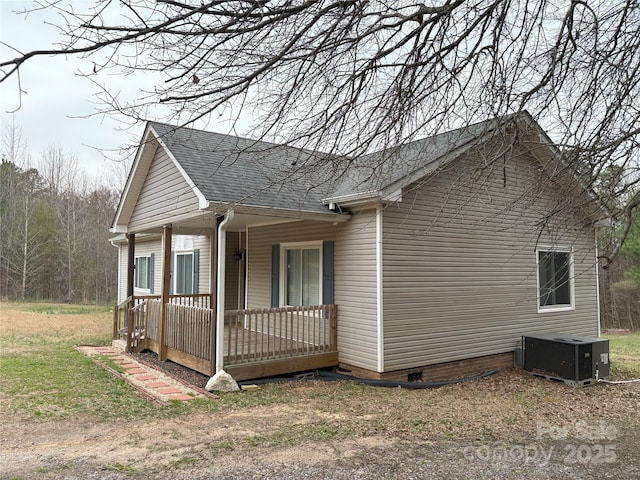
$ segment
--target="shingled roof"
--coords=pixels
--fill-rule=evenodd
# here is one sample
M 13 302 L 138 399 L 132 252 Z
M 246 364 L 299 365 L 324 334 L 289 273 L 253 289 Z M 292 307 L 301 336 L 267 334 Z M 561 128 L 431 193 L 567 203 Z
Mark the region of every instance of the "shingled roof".
M 354 159 L 350 163 L 335 191 L 325 201 L 339 201 L 367 193 L 382 193 L 386 190 L 394 190 L 405 186 L 427 175 L 440 166 L 460 155 L 468 148 L 479 143 L 482 138 L 494 132 L 514 117 L 509 116 L 501 119 L 494 119 L 474 124 L 426 138 L 393 147 Z
M 149 125 L 200 191 L 207 201 L 304 211 L 327 212 L 321 200 L 334 189 L 334 180 L 329 169 L 325 168 L 326 157 L 301 149 L 199 130 L 151 122 Z
M 150 127 L 208 201 L 302 211 L 327 212 L 326 204 L 366 193 L 381 192 L 385 189 L 401 187 L 428 173 L 453 154 L 458 155 L 469 146 L 476 144 L 481 138 L 505 124 L 511 116 L 498 120 L 490 120 L 357 158 L 339 158 L 292 147 L 189 128 L 149 122 Z

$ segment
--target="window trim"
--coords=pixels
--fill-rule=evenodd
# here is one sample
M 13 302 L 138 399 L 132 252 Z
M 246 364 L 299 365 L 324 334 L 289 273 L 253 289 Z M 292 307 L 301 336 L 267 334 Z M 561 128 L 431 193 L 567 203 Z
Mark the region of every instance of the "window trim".
M 150 285 L 153 280 L 151 277 L 151 268 L 150 270 L 151 262 L 151 254 L 146 254 L 144 255 L 136 255 L 134 261 L 134 288 L 139 291 L 146 293 L 150 293 L 151 291 Z M 138 273 L 138 259 L 147 259 L 147 287 L 145 288 L 139 286 L 138 283 L 139 278 Z
M 538 313 L 570 311 L 575 310 L 575 286 L 574 263 L 574 255 L 573 248 L 562 246 L 550 246 L 542 245 L 537 247 L 535 251 L 536 273 L 536 304 Z M 560 304 L 540 306 L 541 295 L 540 282 L 540 253 L 565 253 L 569 255 L 569 286 L 570 304 Z
M 173 284 L 173 293 L 177 295 L 193 295 L 195 290 L 195 250 L 187 250 L 183 251 L 174 251 L 174 269 L 172 282 Z M 177 287 L 178 283 L 178 256 L 184 256 L 186 255 L 191 255 L 192 259 L 191 264 L 191 279 L 192 287 L 191 292 L 179 292 Z
M 318 241 L 280 243 L 279 288 L 279 307 L 287 307 L 291 306 L 284 303 L 285 302 L 287 287 L 287 271 L 286 264 L 287 256 L 286 254 L 287 250 L 304 249 L 317 249 L 319 253 L 319 287 L 318 298 L 321 305 L 323 301 L 323 241 Z

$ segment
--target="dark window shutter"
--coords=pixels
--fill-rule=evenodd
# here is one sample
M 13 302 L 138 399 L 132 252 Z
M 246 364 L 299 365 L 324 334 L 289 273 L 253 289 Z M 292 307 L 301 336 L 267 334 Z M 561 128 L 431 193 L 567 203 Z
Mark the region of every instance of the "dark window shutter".
M 200 249 L 195 249 L 193 253 L 193 293 L 198 295 L 199 291 L 199 286 L 200 264 Z
M 280 248 L 279 244 L 272 244 L 272 260 L 271 283 L 271 307 L 279 307 L 279 283 L 280 261 Z
M 155 258 L 153 253 L 150 254 L 148 269 L 148 275 L 147 284 L 151 294 L 155 293 L 154 292 L 154 268 Z
M 334 241 L 324 241 L 323 244 L 322 275 L 323 287 L 323 298 L 322 300 L 324 305 L 333 304 L 334 302 Z
M 174 251 L 171 251 L 170 264 L 169 286 L 169 293 L 172 294 L 174 293 L 174 279 L 173 277 L 175 268 L 174 267 L 174 260 L 175 254 L 174 256 Z

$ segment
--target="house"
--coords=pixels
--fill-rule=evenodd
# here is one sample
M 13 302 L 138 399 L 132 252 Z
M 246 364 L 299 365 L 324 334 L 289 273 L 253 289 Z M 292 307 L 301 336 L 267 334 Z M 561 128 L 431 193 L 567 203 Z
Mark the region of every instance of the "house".
M 119 251 L 119 305 L 114 320 L 114 337 L 126 336 L 129 349 L 149 348 L 168 358 L 208 374 L 224 369 L 240 380 L 336 365 L 361 377 L 387 379 L 445 379 L 511 364 L 522 335 L 534 332 L 561 332 L 579 335 L 599 335 L 596 228 L 607 216 L 562 162 L 558 150 L 529 114 L 522 113 L 481 123 L 358 158 L 337 158 L 285 146 L 151 122 L 147 125 L 111 228 Z

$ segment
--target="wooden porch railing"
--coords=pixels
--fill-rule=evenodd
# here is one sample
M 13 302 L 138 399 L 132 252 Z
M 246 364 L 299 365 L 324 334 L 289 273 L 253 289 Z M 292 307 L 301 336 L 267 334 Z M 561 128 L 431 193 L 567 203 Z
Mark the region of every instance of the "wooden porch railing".
M 336 351 L 337 347 L 336 324 L 336 305 L 331 305 L 309 306 L 225 311 L 225 365 L 234 365 L 252 362 L 303 356 L 320 353 Z
M 239 369 L 238 374 L 250 378 L 269 375 L 269 368 L 279 369 L 270 374 L 279 374 L 285 371 L 297 371 L 283 364 L 304 357 L 332 357 L 337 365 L 337 305 L 312 306 L 235 310 L 225 312 L 224 345 L 224 366 Z M 209 301 L 200 300 L 203 295 L 197 297 L 173 296 L 166 309 L 165 342 L 167 358 L 205 374 L 211 374 L 211 360 L 214 354 L 213 333 L 215 326 L 214 310 L 189 304 Z M 126 351 L 139 351 L 147 348 L 159 354 L 160 340 L 161 302 L 159 296 L 131 297 L 116 307 L 114 314 L 114 338 L 126 338 Z M 310 362 L 309 367 L 320 364 Z M 255 369 L 250 365 L 263 365 Z M 304 365 L 298 362 L 295 366 Z
M 135 296 L 129 297 L 119 304 L 114 307 L 113 334 L 113 340 L 126 339 L 129 325 L 128 318 L 130 309 L 140 308 L 139 306 L 151 300 L 160 300 L 160 295 L 145 295 L 141 296 Z M 171 305 L 172 304 L 198 307 L 209 309 L 211 306 L 211 294 L 173 294 L 169 296 Z M 132 326 L 132 332 L 136 328 Z
M 133 296 L 134 297 L 129 297 L 119 304 L 114 307 L 113 338 L 114 340 L 121 339 L 126 339 L 128 328 L 128 320 L 129 310 L 144 302 L 147 297 Z M 161 298 L 158 296 L 150 296 L 147 298 Z
M 168 304 L 167 309 L 166 332 L 166 345 L 170 348 L 203 360 L 210 360 L 212 355 L 211 334 L 211 329 L 215 327 L 214 311 L 212 309 L 172 304 Z

